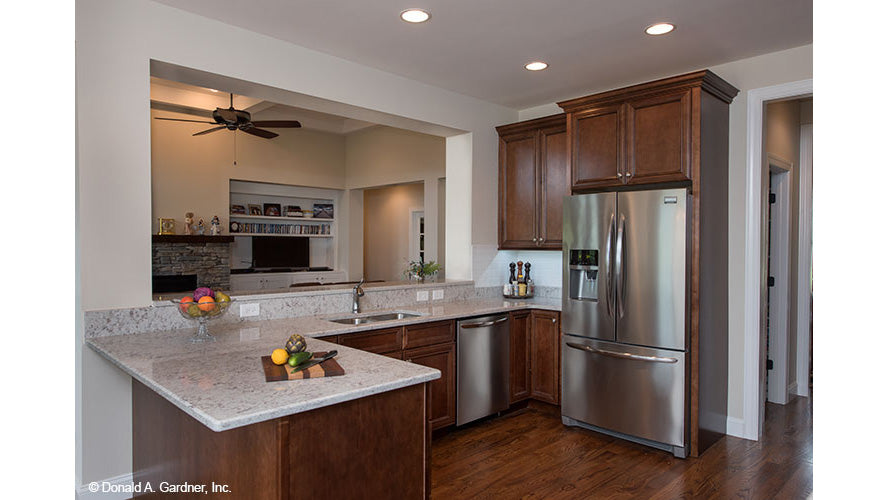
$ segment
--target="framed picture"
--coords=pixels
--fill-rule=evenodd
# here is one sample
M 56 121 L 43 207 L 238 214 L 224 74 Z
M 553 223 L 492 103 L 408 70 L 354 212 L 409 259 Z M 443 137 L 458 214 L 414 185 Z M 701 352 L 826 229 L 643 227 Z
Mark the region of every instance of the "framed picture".
M 303 212 L 300 206 L 296 206 L 288 205 L 286 208 L 285 215 L 288 217 L 303 217 Z
M 175 219 L 169 218 L 159 218 L 159 230 L 158 234 L 163 235 L 171 235 L 175 234 Z
M 334 218 L 334 213 L 333 204 L 314 204 L 313 209 L 314 218 L 330 219 Z
M 247 214 L 246 210 L 244 206 L 239 204 L 232 204 L 231 206 L 230 213 L 233 214 Z
M 281 216 L 281 204 L 271 204 L 267 203 L 263 204 L 264 212 L 264 216 Z
M 249 204 L 249 214 L 251 215 L 260 216 L 263 214 L 262 209 L 259 204 Z

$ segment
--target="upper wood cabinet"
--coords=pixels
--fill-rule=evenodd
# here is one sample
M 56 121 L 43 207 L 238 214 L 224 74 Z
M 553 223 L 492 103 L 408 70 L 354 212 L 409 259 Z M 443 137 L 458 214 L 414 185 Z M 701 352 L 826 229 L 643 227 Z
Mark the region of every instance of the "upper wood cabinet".
M 687 74 L 558 103 L 567 113 L 567 133 L 572 192 L 581 192 L 626 186 L 671 183 L 690 183 L 694 175 L 694 166 L 699 163 L 698 149 L 702 109 L 701 90 L 729 104 L 738 90 L 708 70 Z
M 570 194 L 570 177 L 567 158 L 567 140 L 565 114 L 496 127 L 500 137 L 499 146 L 499 248 L 504 249 L 561 249 L 562 217 L 563 197 Z

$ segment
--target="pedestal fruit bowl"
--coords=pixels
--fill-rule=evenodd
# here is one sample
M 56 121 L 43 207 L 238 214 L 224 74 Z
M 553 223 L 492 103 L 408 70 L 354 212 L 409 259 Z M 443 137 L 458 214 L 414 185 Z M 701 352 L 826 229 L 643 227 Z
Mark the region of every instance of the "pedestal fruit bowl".
M 214 341 L 215 337 L 208 332 L 207 321 L 218 318 L 224 315 L 232 304 L 233 300 L 222 292 L 214 292 L 207 288 L 198 288 L 193 295 L 171 300 L 183 318 L 199 322 L 196 334 L 189 339 L 191 343 Z

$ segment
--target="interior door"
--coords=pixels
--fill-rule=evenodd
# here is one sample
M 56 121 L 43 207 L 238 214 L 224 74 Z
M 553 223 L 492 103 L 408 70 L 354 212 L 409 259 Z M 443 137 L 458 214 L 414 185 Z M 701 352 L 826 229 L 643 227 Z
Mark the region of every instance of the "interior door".
M 617 320 L 616 341 L 636 345 L 679 350 L 685 350 L 687 189 L 670 189 L 619 193 L 617 200 L 617 237 L 615 250 L 616 314 Z

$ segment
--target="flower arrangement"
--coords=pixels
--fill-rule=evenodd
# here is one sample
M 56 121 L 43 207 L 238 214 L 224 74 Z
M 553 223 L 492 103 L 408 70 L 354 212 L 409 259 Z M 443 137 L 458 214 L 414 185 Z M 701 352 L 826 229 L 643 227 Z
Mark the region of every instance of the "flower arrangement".
M 440 270 L 440 265 L 433 261 L 427 262 L 419 261 L 409 261 L 407 269 L 404 272 L 404 276 L 408 279 L 418 281 L 425 281 L 426 277 L 435 277 Z

